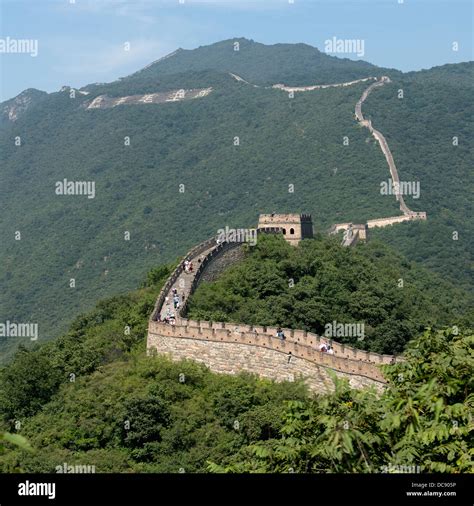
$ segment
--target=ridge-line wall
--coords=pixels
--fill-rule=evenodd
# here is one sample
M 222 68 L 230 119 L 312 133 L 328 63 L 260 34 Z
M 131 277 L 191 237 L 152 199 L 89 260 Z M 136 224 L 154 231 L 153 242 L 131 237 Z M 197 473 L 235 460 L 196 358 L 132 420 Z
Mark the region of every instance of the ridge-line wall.
M 175 360 L 186 358 L 205 363 L 211 370 L 230 374 L 246 371 L 277 380 L 290 379 L 300 376 L 304 377 L 310 389 L 320 391 L 334 388 L 328 372 L 333 371 L 339 376 L 346 377 L 355 388 L 371 384 L 380 388 L 385 381 L 378 365 L 391 363 L 396 359 L 392 356 L 366 352 L 332 341 L 335 354 L 331 355 L 320 352 L 318 346 L 322 340 L 330 340 L 302 330 L 284 329 L 286 340 L 282 341 L 276 337 L 276 327 L 253 326 L 220 322 L 199 321 L 189 320 L 184 317 L 189 297 L 194 291 L 207 267 L 224 251 L 240 245 L 239 243 L 217 243 L 213 238 L 202 243 L 191 250 L 173 272 L 161 291 L 149 324 L 147 346 L 149 353 L 157 352 L 168 354 Z M 205 250 L 210 250 L 202 259 L 187 288 L 186 299 L 174 326 L 156 320 L 167 296 L 183 272 L 185 260 L 196 260 Z
M 405 214 L 400 216 L 390 217 L 368 220 L 367 221 L 368 228 L 381 227 L 393 224 L 407 221 L 422 220 L 426 220 L 426 212 L 410 212 L 409 214 Z
M 388 164 L 392 180 L 395 183 L 399 183 L 399 175 L 391 152 L 387 142 L 382 133 L 373 127 L 371 121 L 364 118 L 362 111 L 362 104 L 374 88 L 380 87 L 387 83 L 391 82 L 387 76 L 382 76 L 382 78 L 368 87 L 363 93 L 360 99 L 356 104 L 355 113 L 356 118 L 362 126 L 368 128 L 372 135 L 378 142 Z M 402 192 L 396 192 L 395 196 L 400 205 L 400 209 L 404 214 L 404 216 L 410 216 L 409 220 L 426 219 L 426 212 L 417 213 L 412 211 L 406 204 Z M 382 224 L 375 224 L 372 226 L 383 226 L 394 223 L 398 223 L 405 220 L 385 222 Z M 382 223 L 382 220 L 370 220 L 374 222 L 378 221 Z

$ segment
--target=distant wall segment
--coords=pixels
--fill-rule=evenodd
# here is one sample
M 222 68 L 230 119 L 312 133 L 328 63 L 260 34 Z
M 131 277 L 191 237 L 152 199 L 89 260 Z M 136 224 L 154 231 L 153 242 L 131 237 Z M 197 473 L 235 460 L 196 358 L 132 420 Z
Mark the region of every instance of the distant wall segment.
M 359 388 L 370 384 L 382 388 L 385 381 L 379 365 L 392 363 L 399 360 L 393 356 L 366 352 L 341 344 L 333 342 L 334 355 L 319 352 L 321 336 L 301 330 L 283 329 L 286 337 L 284 341 L 276 337 L 276 328 L 204 321 L 194 321 L 186 318 L 186 314 L 189 298 L 202 280 L 211 282 L 229 265 L 238 260 L 241 253 L 240 243 L 218 242 L 214 237 L 194 247 L 172 273 L 160 293 L 149 322 L 147 348 L 149 353 L 157 352 L 169 355 L 175 360 L 190 359 L 206 364 L 213 371 L 230 374 L 246 371 L 279 381 L 303 377 L 312 391 L 330 390 L 334 387 L 330 377 L 330 371 L 341 377 L 348 378 L 352 386 Z M 301 92 L 336 86 L 348 86 L 359 82 L 373 80 L 369 87 L 365 89 L 355 108 L 355 116 L 358 122 L 369 130 L 379 144 L 388 164 L 393 182 L 400 182 L 397 169 L 385 137 L 363 116 L 362 105 L 372 90 L 391 82 L 387 76 L 379 78 L 372 77 L 345 83 L 290 88 L 283 85 L 272 86 L 288 92 Z M 260 215 L 258 228 L 260 233 L 282 233 L 287 241 L 295 245 L 302 239 L 312 236 L 311 216 L 294 214 L 280 215 Z M 402 195 L 397 193 L 396 197 L 400 204 L 401 216 L 373 219 L 364 224 L 341 223 L 333 226 L 329 233 L 345 232 L 344 245 L 352 246 L 359 240 L 366 240 L 368 228 L 387 226 L 406 221 L 426 220 L 426 212 L 412 212 L 405 203 Z M 173 288 L 184 296 L 184 302 L 174 326 L 159 321 L 166 301 L 172 300 Z M 184 261 L 191 261 L 195 267 L 192 272 L 184 272 Z M 236 79 L 248 83 L 238 76 L 231 74 Z

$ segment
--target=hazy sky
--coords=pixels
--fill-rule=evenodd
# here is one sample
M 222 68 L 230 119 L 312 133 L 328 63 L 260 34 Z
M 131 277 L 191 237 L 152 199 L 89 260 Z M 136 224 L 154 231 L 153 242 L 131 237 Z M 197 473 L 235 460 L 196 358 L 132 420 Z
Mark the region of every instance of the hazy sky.
M 133 72 L 179 47 L 189 49 L 226 39 L 243 36 L 265 44 L 303 42 L 324 50 L 324 41 L 333 37 L 340 39 L 360 39 L 364 41 L 364 60 L 379 65 L 407 71 L 473 59 L 473 0 L 181 0 L 0 0 L 0 41 L 24 39 L 37 41 L 37 57 L 27 53 L 1 52 L 0 57 L 1 80 L 0 100 L 6 100 L 31 87 L 51 92 L 65 85 L 80 87 L 93 82 L 108 82 Z M 130 45 L 130 51 L 123 50 L 127 41 Z M 458 51 L 453 50 L 454 42 L 458 42 Z M 358 55 L 343 55 L 357 60 Z

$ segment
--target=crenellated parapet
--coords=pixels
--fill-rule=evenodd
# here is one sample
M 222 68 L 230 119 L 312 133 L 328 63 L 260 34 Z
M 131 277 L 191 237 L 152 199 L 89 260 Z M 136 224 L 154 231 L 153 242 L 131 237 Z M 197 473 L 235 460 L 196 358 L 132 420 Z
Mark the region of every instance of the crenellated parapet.
M 380 389 L 385 382 L 380 366 L 399 360 L 390 355 L 383 355 L 359 350 L 303 330 L 283 329 L 285 336 L 284 341 L 277 337 L 277 328 L 270 326 L 254 326 L 243 324 L 191 320 L 186 318 L 189 297 L 194 293 L 207 268 L 229 249 L 241 247 L 241 243 L 218 242 L 213 237 L 190 250 L 173 272 L 161 290 L 149 323 L 147 345 L 148 353 L 164 353 L 177 360 L 190 359 L 206 364 L 211 370 L 229 374 L 246 371 L 277 380 L 304 378 L 311 389 L 327 391 L 333 387 L 329 371 L 348 379 L 355 388 L 374 384 Z M 171 300 L 174 287 L 184 299 L 173 325 L 163 321 L 166 299 Z M 334 355 L 319 351 L 320 343 L 329 341 L 333 345 Z M 195 267 L 190 273 L 185 271 L 185 261 L 191 261 Z

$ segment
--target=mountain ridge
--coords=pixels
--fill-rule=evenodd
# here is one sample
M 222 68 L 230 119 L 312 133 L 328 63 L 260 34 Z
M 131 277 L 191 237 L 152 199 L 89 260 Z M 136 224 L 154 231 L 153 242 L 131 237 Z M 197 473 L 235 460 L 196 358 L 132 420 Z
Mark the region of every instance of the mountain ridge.
M 292 100 L 282 91 L 244 86 L 222 70 L 191 70 L 183 64 L 174 75 L 172 66 L 159 80 L 150 74 L 144 78 L 91 85 L 88 96 L 76 92 L 74 100 L 66 90 L 48 94 L 1 132 L 0 143 L 3 165 L 0 182 L 3 187 L 13 189 L 1 199 L 0 230 L 6 239 L 0 247 L 0 258 L 5 268 L 0 277 L 4 290 L 0 297 L 0 312 L 6 320 L 40 319 L 43 340 L 58 335 L 75 313 L 90 308 L 98 297 L 119 293 L 135 285 L 149 267 L 172 259 L 183 249 L 213 234 L 221 226 L 253 226 L 259 213 L 305 209 L 313 214 L 317 230 L 323 230 L 334 222 L 361 222 L 376 216 L 390 216 L 398 212 L 393 197 L 380 196 L 379 184 L 388 178 L 386 163 L 375 141 L 354 121 L 354 107 L 366 85 L 295 94 Z M 441 84 L 435 105 L 432 85 L 416 76 L 391 75 L 393 83 L 371 95 L 364 107 L 388 140 L 402 178 L 422 173 L 430 199 L 410 200 L 416 210 L 427 210 L 431 223 L 384 232 L 396 246 L 406 242 L 405 252 L 431 264 L 439 272 L 447 271 L 452 278 L 465 282 L 469 273 L 471 224 L 460 212 L 469 195 L 469 180 L 461 188 L 442 170 L 447 156 L 460 175 L 468 163 L 469 141 L 462 141 L 457 152 L 429 144 L 429 137 L 406 137 L 405 130 L 416 132 L 426 129 L 426 120 L 437 114 L 447 132 L 469 132 L 468 88 L 457 85 L 450 66 L 432 73 Z M 117 96 L 202 85 L 213 85 L 215 90 L 204 99 L 85 111 L 80 105 L 102 94 Z M 83 201 L 80 196 L 57 196 L 54 192 L 55 182 L 64 180 L 95 181 L 97 198 Z M 416 143 L 424 142 L 422 166 L 413 171 L 403 155 Z M 275 58 L 288 62 L 272 84 L 283 81 L 294 69 L 293 62 L 272 46 Z M 444 191 L 443 202 L 451 208 L 448 214 L 438 207 L 430 183 L 433 179 Z M 454 226 L 461 232 L 461 241 L 449 241 L 447 235 Z M 234 48 L 219 49 L 212 62 L 223 66 L 222 55 Z M 259 68 L 259 54 L 249 60 L 250 75 Z M 460 104 L 453 112 L 438 109 L 444 102 Z M 399 88 L 409 89 L 404 103 L 395 97 Z M 467 75 L 474 66 L 466 63 L 461 72 Z M 347 76 L 354 74 L 352 63 L 342 73 Z M 174 57 L 160 61 L 159 66 L 170 65 Z M 124 231 L 131 231 L 132 241 L 124 241 Z M 68 287 L 70 277 L 77 281 L 75 290 Z M 413 231 L 426 237 L 421 245 Z M 410 111 L 410 130 L 403 122 Z M 305 74 L 305 83 L 312 84 L 310 72 Z M 12 143 L 15 137 L 21 137 L 21 147 Z M 289 193 L 288 184 L 295 184 L 296 193 Z M 23 235 L 20 242 L 14 238 L 18 230 Z M 186 191 L 178 192 L 183 183 Z M 437 249 L 433 262 L 434 243 Z
M 184 57 L 185 61 L 177 61 L 177 65 L 188 65 L 188 70 L 220 70 L 224 72 L 229 72 L 234 68 L 225 66 L 222 61 L 207 62 L 198 61 L 195 66 L 189 65 L 188 57 L 199 60 L 202 52 L 206 53 L 217 49 L 227 55 L 232 54 L 228 49 L 235 43 L 243 43 L 243 49 L 259 50 L 265 52 L 270 52 L 275 49 L 294 50 L 302 49 L 307 53 L 311 53 L 318 58 L 340 65 L 342 62 L 347 63 L 355 69 L 368 71 L 372 69 L 378 72 L 391 72 L 409 77 L 420 73 L 427 73 L 448 67 L 452 69 L 462 68 L 472 62 L 448 63 L 414 71 L 404 72 L 394 68 L 380 67 L 364 60 L 354 60 L 347 58 L 341 58 L 328 54 L 309 44 L 303 43 L 285 43 L 265 44 L 243 37 L 237 37 L 190 49 L 179 48 L 151 62 L 144 67 L 132 73 L 107 83 L 91 83 L 75 89 L 79 91 L 86 91 L 91 88 L 111 85 L 115 83 L 126 82 L 138 78 L 153 77 L 157 69 L 165 75 L 175 72 L 166 66 L 171 62 L 164 62 L 174 56 Z M 52 94 L 57 92 L 47 92 L 33 88 L 27 88 L 15 96 L 0 103 L 0 107 L 30 91 Z M 317 78 L 315 82 L 289 82 L 284 84 L 296 86 L 309 86 L 315 84 L 331 84 L 331 80 L 323 83 Z M 264 84 L 276 84 L 279 80 L 270 83 L 267 78 Z M 288 62 L 283 58 L 279 66 Z M 358 77 L 369 77 L 362 75 Z

